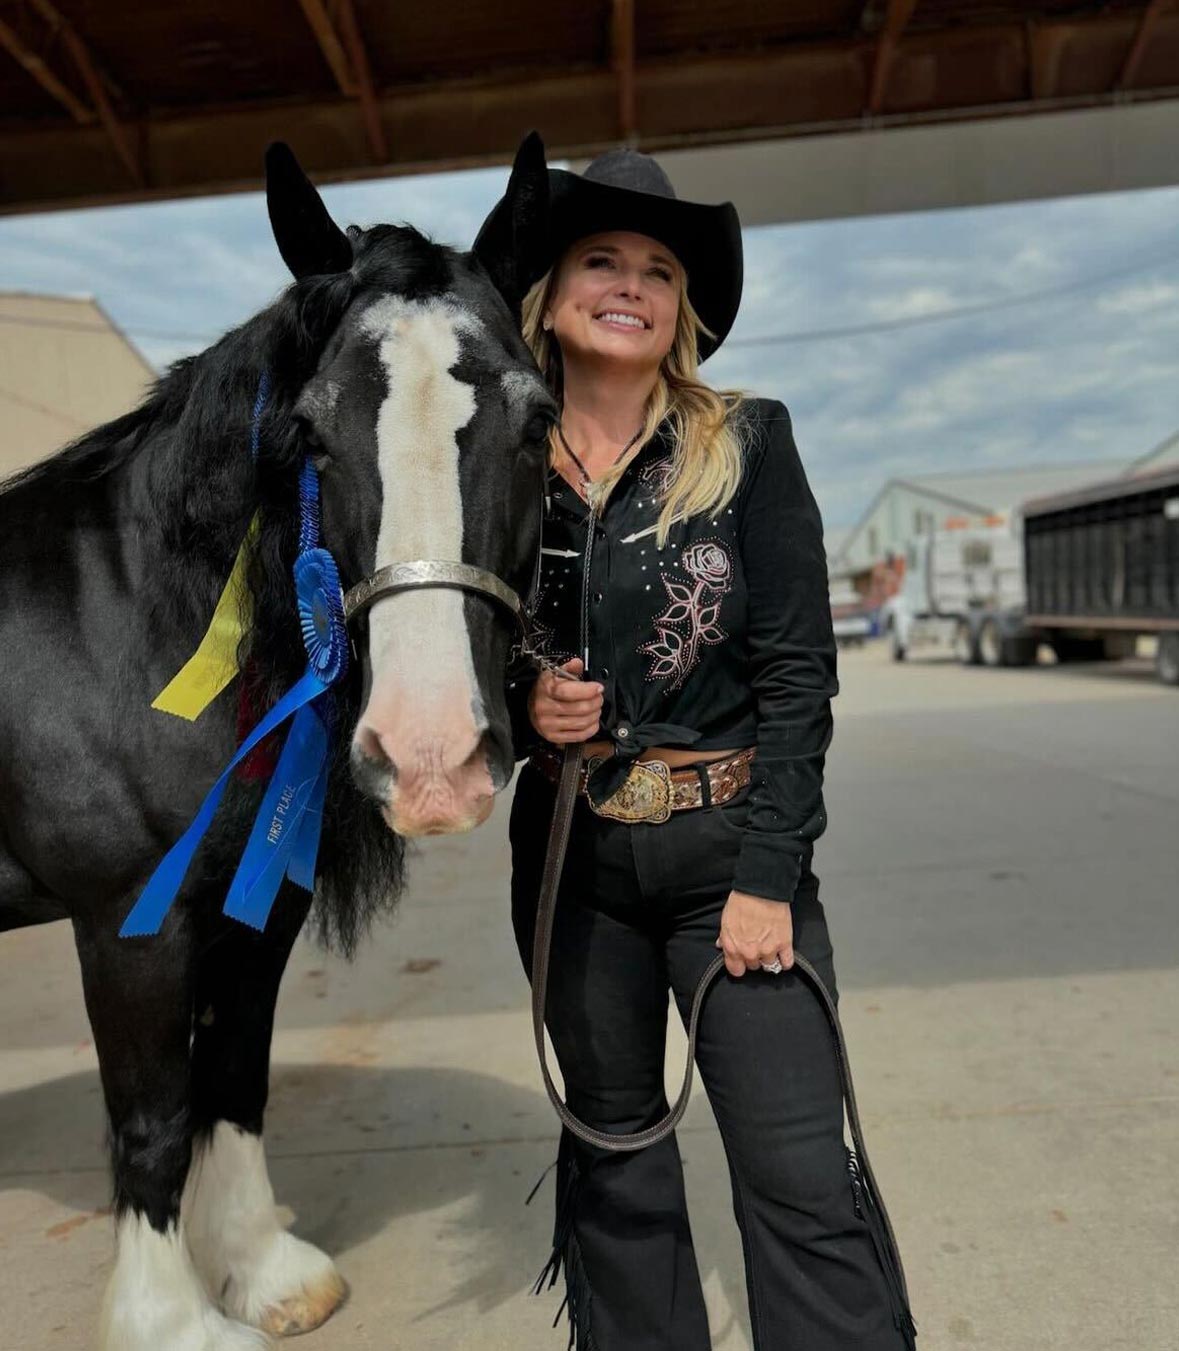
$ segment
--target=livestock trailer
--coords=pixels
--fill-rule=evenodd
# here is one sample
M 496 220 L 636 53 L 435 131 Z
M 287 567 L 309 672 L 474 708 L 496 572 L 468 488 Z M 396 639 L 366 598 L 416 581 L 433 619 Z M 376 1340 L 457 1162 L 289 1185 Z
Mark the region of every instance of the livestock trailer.
M 1153 473 L 1122 478 L 1027 502 L 1022 508 L 1026 602 L 1023 633 L 1049 642 L 1065 660 L 1127 655 L 1140 634 L 1157 634 L 1157 671 L 1163 682 L 1179 685 L 1179 464 Z

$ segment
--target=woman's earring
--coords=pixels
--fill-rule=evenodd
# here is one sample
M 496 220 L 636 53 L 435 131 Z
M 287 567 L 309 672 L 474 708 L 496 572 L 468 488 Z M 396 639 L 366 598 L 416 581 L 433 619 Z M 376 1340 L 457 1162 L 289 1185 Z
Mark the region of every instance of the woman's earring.
M 542 321 L 542 326 L 545 332 L 552 330 L 553 322 L 550 316 L 546 315 Z

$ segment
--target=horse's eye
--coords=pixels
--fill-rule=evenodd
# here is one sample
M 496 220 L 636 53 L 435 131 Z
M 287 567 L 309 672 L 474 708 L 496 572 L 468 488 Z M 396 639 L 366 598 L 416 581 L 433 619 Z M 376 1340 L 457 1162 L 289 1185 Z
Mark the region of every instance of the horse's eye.
M 530 446 L 536 446 L 546 442 L 549 430 L 553 423 L 553 418 L 547 413 L 538 413 L 531 417 L 525 426 L 523 432 L 523 442 Z

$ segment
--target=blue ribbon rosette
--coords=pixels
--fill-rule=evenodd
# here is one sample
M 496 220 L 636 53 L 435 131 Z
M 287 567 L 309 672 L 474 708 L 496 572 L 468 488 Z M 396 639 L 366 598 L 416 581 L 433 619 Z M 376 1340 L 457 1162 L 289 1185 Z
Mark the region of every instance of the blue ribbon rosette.
M 300 551 L 293 568 L 298 615 L 308 661 L 304 675 L 254 727 L 207 795 L 189 827 L 158 866 L 119 931 L 121 937 L 156 935 L 181 886 L 199 843 L 210 826 L 235 768 L 270 734 L 290 720 L 286 741 L 257 813 L 223 907 L 225 914 L 262 931 L 284 876 L 306 890 L 313 891 L 335 724 L 330 688 L 348 671 L 348 642 L 338 570 L 330 553 L 319 546 L 319 484 L 315 468 L 305 459 L 300 472 Z

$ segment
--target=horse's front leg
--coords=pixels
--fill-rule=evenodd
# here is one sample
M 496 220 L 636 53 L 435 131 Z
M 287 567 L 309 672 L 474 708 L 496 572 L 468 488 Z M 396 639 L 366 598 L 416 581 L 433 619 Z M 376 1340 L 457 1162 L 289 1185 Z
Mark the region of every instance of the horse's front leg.
M 193 1096 L 198 1125 L 196 1152 L 183 1209 L 192 1254 L 211 1292 L 228 1314 L 278 1336 L 306 1332 L 322 1324 L 345 1299 L 348 1287 L 328 1256 L 279 1224 L 265 1158 L 262 1135 L 275 1004 L 283 970 L 308 908 L 307 894 L 287 885 L 280 895 L 264 935 L 238 926 L 210 946 L 198 964 L 193 1055 Z
M 191 1258 L 180 1223 L 180 1202 L 189 1169 L 192 1146 L 189 1043 L 192 1017 L 192 947 L 182 924 L 171 923 L 159 939 L 118 940 L 117 921 L 107 916 L 74 923 L 88 1013 L 95 1038 L 107 1109 L 113 1162 L 117 1260 L 101 1308 L 100 1351 L 259 1351 L 271 1344 L 259 1331 L 224 1317 L 210 1300 Z

